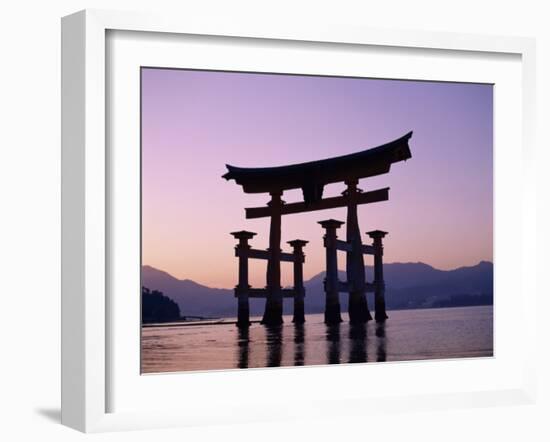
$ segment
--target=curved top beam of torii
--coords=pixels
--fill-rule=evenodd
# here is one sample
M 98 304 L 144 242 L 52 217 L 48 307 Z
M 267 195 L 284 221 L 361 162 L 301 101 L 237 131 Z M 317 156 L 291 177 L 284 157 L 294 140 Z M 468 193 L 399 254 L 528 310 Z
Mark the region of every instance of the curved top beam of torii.
M 307 204 L 319 202 L 322 197 L 324 185 L 339 182 L 353 180 L 384 174 L 389 172 L 391 164 L 409 159 L 411 155 L 408 142 L 412 135 L 412 131 L 395 140 L 380 146 L 351 154 L 315 161 L 276 167 L 252 168 L 245 168 L 227 165 L 228 172 L 222 176 L 227 180 L 235 179 L 236 183 L 242 186 L 245 193 L 269 193 L 298 188 L 303 190 L 304 200 Z

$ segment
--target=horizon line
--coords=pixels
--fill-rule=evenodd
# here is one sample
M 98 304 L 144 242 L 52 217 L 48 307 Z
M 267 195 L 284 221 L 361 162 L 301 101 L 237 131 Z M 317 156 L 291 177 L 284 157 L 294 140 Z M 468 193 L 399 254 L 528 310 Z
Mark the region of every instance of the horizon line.
M 434 266 L 421 261 L 393 262 L 384 263 L 384 265 L 399 264 L 422 264 L 430 267 L 435 270 L 445 272 L 449 272 L 458 270 L 462 268 L 468 268 L 475 267 L 483 263 L 488 263 L 494 265 L 493 261 L 481 259 L 476 264 L 468 265 L 464 265 L 449 269 L 441 269 Z M 179 281 L 190 281 L 196 284 L 212 289 L 232 290 L 235 287 L 214 287 L 204 284 L 193 279 L 187 278 L 181 279 L 173 275 L 172 273 L 149 264 L 141 264 L 141 268 L 145 267 L 149 267 L 158 271 L 165 273 L 171 277 Z M 308 281 L 325 272 L 325 270 L 321 270 L 321 271 L 315 274 L 306 281 Z M 344 272 L 347 270 L 338 268 L 338 272 Z M 365 267 L 374 267 L 371 265 L 365 265 Z M 141 277 L 141 271 L 140 274 Z

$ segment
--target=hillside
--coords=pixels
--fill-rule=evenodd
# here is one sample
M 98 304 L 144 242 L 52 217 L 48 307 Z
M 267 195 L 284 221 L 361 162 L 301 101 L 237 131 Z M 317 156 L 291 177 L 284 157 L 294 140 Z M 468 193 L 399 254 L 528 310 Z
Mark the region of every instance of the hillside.
M 493 263 L 483 261 L 476 265 L 447 271 L 436 269 L 424 263 L 390 263 L 384 265 L 386 285 L 386 303 L 388 309 L 423 308 L 492 304 L 493 288 Z M 208 287 L 188 279 L 180 280 L 163 271 L 147 266 L 142 266 L 142 285 L 162 292 L 178 304 L 182 315 L 190 315 L 220 317 L 233 317 L 236 313 L 236 303 L 232 289 L 220 289 Z M 323 285 L 324 273 L 320 273 L 309 280 L 305 282 L 306 292 L 305 308 L 307 313 L 319 313 L 324 311 L 324 296 Z M 259 315 L 263 313 L 264 299 L 250 299 L 251 315 Z M 286 299 L 284 309 L 286 313 L 292 313 L 292 299 Z M 347 310 L 347 294 L 341 294 L 342 311 Z M 372 267 L 366 266 L 367 280 L 372 280 Z M 373 307 L 372 294 L 369 294 L 369 305 Z M 341 272 L 340 279 L 345 280 L 345 273 Z

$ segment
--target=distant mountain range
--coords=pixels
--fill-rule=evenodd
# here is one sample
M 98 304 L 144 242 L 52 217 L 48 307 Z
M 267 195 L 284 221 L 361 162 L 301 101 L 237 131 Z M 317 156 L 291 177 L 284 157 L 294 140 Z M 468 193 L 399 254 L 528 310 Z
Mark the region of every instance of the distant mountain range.
M 493 266 L 491 262 L 483 261 L 474 266 L 459 268 L 447 271 L 436 269 L 424 263 L 394 263 L 384 264 L 384 273 L 386 284 L 386 304 L 388 309 L 405 309 L 481 305 L 489 305 L 493 303 Z M 182 315 L 187 316 L 230 317 L 236 316 L 236 300 L 231 289 L 218 289 L 208 287 L 187 279 L 180 280 L 163 271 L 147 266 L 142 266 L 142 285 L 152 290 L 159 290 L 178 304 Z M 306 291 L 305 308 L 307 313 L 320 313 L 324 311 L 325 297 L 323 287 L 324 271 L 305 282 Z M 251 315 L 262 315 L 264 306 L 264 299 L 250 299 Z M 284 308 L 285 315 L 292 313 L 292 299 L 285 299 Z M 340 297 L 343 311 L 347 311 L 347 294 L 342 293 Z M 372 280 L 373 270 L 371 266 L 366 266 L 367 280 Z M 369 307 L 373 308 L 373 295 L 369 293 Z M 345 280 L 345 272 L 340 272 L 340 279 Z

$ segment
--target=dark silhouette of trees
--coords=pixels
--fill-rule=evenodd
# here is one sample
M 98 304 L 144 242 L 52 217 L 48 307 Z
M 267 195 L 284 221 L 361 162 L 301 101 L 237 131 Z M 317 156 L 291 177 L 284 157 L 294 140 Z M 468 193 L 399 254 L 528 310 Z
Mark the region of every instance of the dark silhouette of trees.
M 166 322 L 178 320 L 180 319 L 180 309 L 176 302 L 166 296 L 162 292 L 155 290 L 152 291 L 146 287 L 142 287 L 142 323 L 147 323 Z

